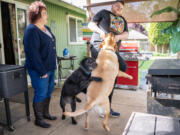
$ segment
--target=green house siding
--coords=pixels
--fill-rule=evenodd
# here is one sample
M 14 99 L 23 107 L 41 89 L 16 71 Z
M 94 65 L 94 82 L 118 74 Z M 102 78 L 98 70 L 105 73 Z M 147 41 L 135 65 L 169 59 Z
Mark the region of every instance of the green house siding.
M 48 18 L 48 27 L 49 25 L 51 29 L 54 34 L 55 34 L 56 38 L 57 55 L 59 56 L 63 56 L 63 52 L 64 48 L 68 48 L 69 52 L 70 55 L 77 56 L 77 59 L 73 62 L 75 62 L 75 67 L 76 69 L 79 65 L 79 63 L 83 56 L 84 54 L 85 56 L 87 48 L 86 44 L 76 45 L 69 45 L 68 40 L 68 25 L 67 16 L 70 15 L 75 16 L 81 18 L 85 21 L 86 20 L 86 16 L 81 14 L 76 13 L 78 12 L 73 12 L 73 11 L 48 2 L 45 2 L 46 6 L 47 6 Z M 63 61 L 62 63 L 63 67 L 69 67 L 70 65 L 70 61 Z M 65 76 L 68 74 L 67 70 L 64 70 L 63 72 L 63 76 Z
M 85 21 L 86 18 L 83 15 L 75 13 L 72 11 L 56 5 L 52 4 L 48 2 L 48 4 L 46 1 L 48 16 L 48 26 L 50 26 L 53 33 L 55 34 L 57 42 L 57 52 L 58 56 L 62 56 L 62 53 L 64 48 L 68 48 L 70 55 L 77 55 L 79 58 L 82 50 L 86 51 L 86 45 L 69 45 L 68 42 L 68 27 L 67 16 L 69 15 L 76 16 L 81 18 Z

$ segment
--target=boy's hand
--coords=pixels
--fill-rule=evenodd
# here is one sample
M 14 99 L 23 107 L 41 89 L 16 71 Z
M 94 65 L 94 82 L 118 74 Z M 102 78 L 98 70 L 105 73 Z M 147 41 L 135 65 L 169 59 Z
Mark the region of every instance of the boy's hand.
M 105 40 L 103 39 L 105 39 L 105 34 L 106 33 L 102 32 L 100 34 L 101 39 Z
M 115 41 L 118 42 L 119 40 L 119 35 L 115 35 Z

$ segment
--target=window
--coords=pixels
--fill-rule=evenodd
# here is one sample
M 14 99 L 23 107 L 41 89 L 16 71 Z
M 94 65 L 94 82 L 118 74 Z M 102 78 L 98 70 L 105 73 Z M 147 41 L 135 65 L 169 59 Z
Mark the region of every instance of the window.
M 68 36 L 69 44 L 82 44 L 84 43 L 83 39 L 82 24 L 83 23 L 82 19 L 80 19 L 76 17 L 68 16 L 68 28 L 69 32 Z

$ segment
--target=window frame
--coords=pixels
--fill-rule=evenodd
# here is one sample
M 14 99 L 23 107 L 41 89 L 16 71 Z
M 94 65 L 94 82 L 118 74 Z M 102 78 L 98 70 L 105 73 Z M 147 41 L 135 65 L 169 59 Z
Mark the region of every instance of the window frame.
M 67 22 L 68 26 L 68 44 L 71 45 L 84 45 L 85 43 L 86 42 L 82 40 L 81 42 L 76 42 L 78 41 L 74 42 L 71 42 L 70 39 L 70 26 L 69 28 L 70 21 L 69 23 L 70 18 L 71 18 L 75 19 L 76 23 L 76 41 L 78 37 L 77 38 L 78 34 L 78 23 L 76 22 L 81 21 L 82 21 L 83 24 L 84 19 L 76 16 L 71 15 L 67 15 L 67 20 L 68 24 Z

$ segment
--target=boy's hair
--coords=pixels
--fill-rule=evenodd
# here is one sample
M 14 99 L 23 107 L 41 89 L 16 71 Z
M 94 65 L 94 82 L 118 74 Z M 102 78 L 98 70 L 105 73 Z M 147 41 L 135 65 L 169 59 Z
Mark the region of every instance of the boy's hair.
M 114 2 L 120 2 L 123 6 L 124 4 L 124 0 L 117 0 Z

